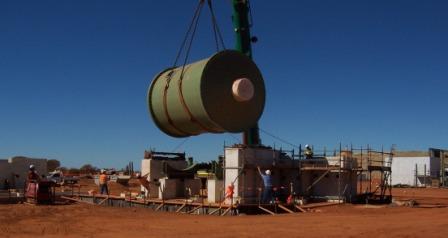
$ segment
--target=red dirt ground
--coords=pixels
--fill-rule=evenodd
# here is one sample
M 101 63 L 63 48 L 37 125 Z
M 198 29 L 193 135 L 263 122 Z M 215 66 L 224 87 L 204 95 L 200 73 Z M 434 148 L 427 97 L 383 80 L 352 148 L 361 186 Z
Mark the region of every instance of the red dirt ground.
M 411 199 L 416 201 L 420 204 L 437 204 L 448 205 L 448 189 L 438 188 L 393 188 L 393 194 L 394 198 L 399 200 L 406 199 Z
M 43 206 L 22 205 L 0 205 L 0 237 L 7 237 L 264 237 L 268 236 L 285 237 L 445 237 L 448 232 L 448 208 L 433 208 L 435 209 L 398 207 L 392 208 L 373 208 L 363 206 L 343 205 L 336 207 L 321 208 L 319 212 L 272 216 L 268 215 L 229 217 L 222 217 L 178 214 L 159 212 L 153 212 L 147 209 L 101 207 L 89 205 Z
M 448 233 L 448 208 L 420 208 L 361 205 L 342 205 L 318 208 L 314 212 L 271 216 L 267 215 L 228 217 L 222 217 L 155 212 L 142 208 L 121 208 L 103 207 L 84 204 L 80 204 L 53 206 L 35 206 L 23 204 L 15 205 L 0 205 L 0 237 L 177 237 L 316 237 L 445 237 Z M 392 190 L 397 199 L 413 199 L 422 204 L 443 204 L 448 205 L 448 189 L 427 188 L 427 189 L 400 188 Z

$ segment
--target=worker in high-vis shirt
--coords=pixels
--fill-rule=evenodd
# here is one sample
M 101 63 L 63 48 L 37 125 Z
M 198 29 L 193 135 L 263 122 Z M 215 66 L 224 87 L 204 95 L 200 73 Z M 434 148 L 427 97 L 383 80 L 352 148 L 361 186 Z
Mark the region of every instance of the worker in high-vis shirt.
M 225 199 L 229 201 L 229 203 L 233 205 L 234 188 L 234 183 L 232 182 L 227 186 L 225 195 Z
M 265 204 L 273 202 L 272 201 L 272 188 L 273 190 L 272 182 L 271 171 L 266 169 L 264 175 L 261 171 L 259 166 L 257 166 L 258 171 L 260 175 L 262 178 L 264 187 L 263 190 L 262 196 L 261 203 Z
M 108 186 L 107 184 L 108 180 L 108 175 L 107 177 L 106 172 L 103 168 L 101 171 L 100 177 L 99 175 L 99 180 L 100 194 L 104 194 L 109 195 Z
M 313 157 L 313 152 L 309 145 L 307 145 L 309 144 L 305 145 L 305 152 L 304 150 L 305 158 L 308 159 L 312 159 Z
M 36 171 L 35 166 L 30 164 L 29 169 L 27 176 L 27 181 L 28 183 L 33 182 L 39 182 L 40 178 Z

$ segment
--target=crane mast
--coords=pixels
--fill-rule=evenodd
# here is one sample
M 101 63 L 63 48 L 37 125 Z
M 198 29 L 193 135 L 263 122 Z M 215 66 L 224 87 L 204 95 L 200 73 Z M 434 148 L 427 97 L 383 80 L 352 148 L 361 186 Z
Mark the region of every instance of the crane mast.
M 249 12 L 250 9 L 249 0 L 232 0 L 233 8 L 233 21 L 234 29 L 236 36 L 236 42 L 235 49 L 240 52 L 244 54 L 252 59 L 252 54 L 251 43 L 252 39 L 250 33 Z M 254 146 L 261 145 L 261 141 L 259 133 L 258 123 L 257 123 L 247 130 L 243 132 L 242 139 L 243 145 Z

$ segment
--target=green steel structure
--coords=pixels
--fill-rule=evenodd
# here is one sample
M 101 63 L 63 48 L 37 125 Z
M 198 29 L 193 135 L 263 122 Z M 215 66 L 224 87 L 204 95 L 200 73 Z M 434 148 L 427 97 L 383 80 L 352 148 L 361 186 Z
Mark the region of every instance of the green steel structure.
M 250 7 L 249 0 L 232 0 L 233 6 L 233 22 L 236 35 L 236 42 L 235 49 L 251 58 L 252 58 L 251 39 L 250 31 L 249 14 Z M 244 131 L 243 136 L 243 144 L 253 146 L 261 145 L 261 140 L 259 134 L 258 122 L 253 125 L 248 130 Z
M 215 54 L 210 58 L 195 62 L 184 67 L 170 68 L 162 72 L 155 77 L 148 91 L 148 102 L 151 115 L 158 128 L 167 134 L 174 137 L 186 137 L 206 133 L 241 132 L 250 127 L 257 122 L 263 112 L 265 101 L 265 89 L 262 76 L 258 68 L 250 58 L 234 50 L 225 50 Z
M 164 70 L 155 77 L 148 91 L 147 100 L 151 117 L 160 130 L 173 137 L 185 137 L 197 135 L 204 133 L 222 133 L 226 132 L 237 133 L 243 132 L 243 144 L 251 146 L 261 145 L 258 126 L 258 121 L 263 111 L 265 103 L 265 88 L 262 76 L 256 64 L 252 61 L 250 27 L 249 16 L 250 8 L 248 0 L 233 0 L 233 19 L 236 35 L 236 50 L 223 50 L 206 59 L 189 64 L 186 64 L 201 10 L 206 0 L 201 0 L 197 8 L 173 67 Z M 208 0 L 214 26 L 216 44 L 219 51 L 217 36 L 219 36 L 224 47 L 214 15 L 211 0 Z M 186 53 L 183 65 L 176 67 L 181 52 L 186 48 Z

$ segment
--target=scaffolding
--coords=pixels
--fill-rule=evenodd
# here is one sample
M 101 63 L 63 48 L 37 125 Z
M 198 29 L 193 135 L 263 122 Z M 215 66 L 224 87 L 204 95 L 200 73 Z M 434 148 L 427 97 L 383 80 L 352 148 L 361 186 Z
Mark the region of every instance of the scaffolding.
M 302 150 L 297 153 L 293 150 L 287 150 L 264 147 L 262 152 L 253 154 L 249 157 L 243 156 L 244 160 L 236 160 L 242 163 L 226 163 L 226 152 L 222 158 L 224 175 L 227 169 L 237 170 L 235 180 L 248 176 L 240 185 L 246 189 L 255 190 L 254 194 L 247 196 L 247 191 L 242 190 L 242 197 L 255 198 L 249 202 L 245 202 L 238 196 L 229 203 L 225 203 L 224 192 L 227 184 L 222 183 L 218 198 L 212 201 L 202 196 L 191 196 L 187 194 L 183 197 L 177 197 L 168 199 L 163 196 L 159 198 L 148 198 L 144 196 L 133 196 L 130 190 L 128 195 L 120 196 L 107 196 L 92 194 L 88 195 L 78 192 L 78 196 L 67 196 L 62 198 L 72 201 L 108 206 L 127 206 L 132 207 L 136 206 L 150 208 L 156 211 L 169 211 L 178 213 L 195 214 L 220 215 L 256 214 L 265 213 L 273 215 L 283 213 L 305 212 L 316 207 L 336 205 L 345 202 L 364 202 L 369 203 L 390 202 L 392 198 L 391 175 L 391 166 L 394 153 L 393 146 L 390 152 L 372 150 L 370 146 L 357 148 L 349 147 L 343 148 L 339 143 L 339 148 L 334 150 L 314 150 L 314 157 L 306 159 Z M 269 203 L 261 202 L 262 182 L 260 177 L 256 171 L 258 161 L 269 153 L 275 164 L 263 164 L 268 169 L 277 170 L 277 176 L 284 177 L 277 180 L 276 186 L 280 189 Z M 242 148 L 235 146 L 230 148 L 242 149 Z
M 440 162 L 440 169 L 436 175 L 435 173 L 436 179 L 438 176 L 439 180 L 439 185 L 443 187 L 448 187 L 448 150 L 432 148 L 429 148 L 429 154 L 430 158 L 435 158 L 439 160 Z
M 305 159 L 304 153 L 300 145 L 298 153 L 291 151 L 292 157 L 296 159 L 300 160 L 300 171 L 320 171 L 320 176 L 316 177 L 306 189 L 308 191 L 318 184 L 322 179 L 332 173 L 337 173 L 337 200 L 342 201 L 347 198 L 346 194 L 356 193 L 356 199 L 348 202 L 382 203 L 390 203 L 392 199 L 392 185 L 391 168 L 394 152 L 394 145 L 388 153 L 382 147 L 381 151 L 375 150 L 368 145 L 366 147 L 354 148 L 351 144 L 350 148 L 346 147 L 343 149 L 340 143 L 339 149 L 329 150 L 325 147 L 321 150 L 313 150 L 314 154 L 312 159 Z M 356 175 L 356 187 L 352 186 L 349 182 Z
M 366 153 L 367 151 L 367 170 L 361 170 L 367 172 L 369 181 L 368 186 L 364 194 L 365 198 L 368 203 L 390 203 L 392 200 L 392 172 L 391 167 L 394 153 L 394 149 L 393 145 L 390 152 L 385 152 L 382 147 L 381 151 L 376 151 L 367 146 Z M 372 186 L 376 179 L 376 186 L 374 187 Z M 361 147 L 360 152 L 361 156 L 363 151 Z M 360 184 L 362 185 L 362 179 Z M 362 156 L 361 159 L 362 162 Z

